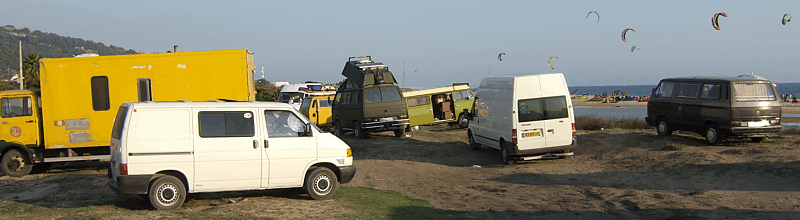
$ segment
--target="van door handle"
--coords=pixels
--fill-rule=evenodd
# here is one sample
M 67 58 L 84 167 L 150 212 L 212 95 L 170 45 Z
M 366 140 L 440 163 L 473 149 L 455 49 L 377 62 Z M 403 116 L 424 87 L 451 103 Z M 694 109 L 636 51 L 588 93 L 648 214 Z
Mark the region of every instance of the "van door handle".
M 253 148 L 256 149 L 258 148 L 258 142 L 259 141 L 255 140 L 253 142 Z
M 554 132 L 554 129 L 548 129 L 547 132 Z
M 265 149 L 269 147 L 268 142 L 268 140 L 264 140 L 264 147 Z
M 316 114 L 312 114 L 312 117 L 316 117 Z
M 31 123 L 35 121 L 33 120 L 30 120 L 26 121 L 26 123 Z
M 559 123 L 563 123 L 564 121 L 563 120 L 559 120 Z
M 8 122 L 4 121 L 3 120 L 2 124 L 8 124 Z

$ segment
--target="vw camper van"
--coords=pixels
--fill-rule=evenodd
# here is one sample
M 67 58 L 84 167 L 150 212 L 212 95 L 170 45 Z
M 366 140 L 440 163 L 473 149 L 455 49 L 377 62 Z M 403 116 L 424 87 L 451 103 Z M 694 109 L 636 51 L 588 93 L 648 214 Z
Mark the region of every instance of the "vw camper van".
M 468 130 L 469 145 L 474 149 L 479 149 L 481 145 L 500 150 L 503 163 L 511 165 L 514 161 L 538 159 L 547 154 L 555 156 L 568 156 L 573 154 L 571 151 L 576 142 L 575 122 L 572 103 L 565 79 L 561 73 L 535 75 L 488 77 L 483 79 L 477 91 L 475 108 L 470 115 L 471 120 Z
M 670 135 L 676 130 L 695 132 L 704 136 L 707 142 L 712 145 L 718 144 L 727 137 L 733 137 L 750 138 L 754 141 L 760 142 L 766 137 L 776 135 L 783 129 L 780 123 L 781 115 L 781 104 L 776 94 L 775 86 L 771 81 L 752 75 L 744 75 L 739 77 L 724 77 L 702 76 L 671 78 L 662 79 L 653 92 L 647 105 L 647 115 L 646 120 L 649 125 L 655 126 L 658 134 L 663 136 Z
M 176 209 L 182 205 L 188 193 L 252 190 L 283 188 L 304 188 L 311 198 L 320 200 L 332 198 L 339 185 L 350 181 L 356 172 L 350 147 L 338 138 L 322 131 L 288 104 L 265 102 L 138 102 L 121 104 L 114 123 L 110 143 L 111 159 L 108 173 L 111 188 L 120 193 L 146 195 L 153 207 L 159 210 Z
M 320 127 L 325 128 L 331 126 L 331 118 L 332 114 L 331 105 L 335 96 L 331 95 L 329 96 L 314 96 L 305 98 L 300 106 L 299 111 L 305 116 L 310 119 L 311 122 Z

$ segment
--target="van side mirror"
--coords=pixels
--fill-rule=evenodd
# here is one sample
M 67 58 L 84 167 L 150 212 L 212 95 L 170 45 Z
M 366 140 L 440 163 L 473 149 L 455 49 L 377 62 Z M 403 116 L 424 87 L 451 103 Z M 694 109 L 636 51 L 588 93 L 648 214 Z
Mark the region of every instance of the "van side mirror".
M 306 123 L 304 127 L 304 132 L 299 136 L 304 137 L 308 137 L 313 136 L 312 128 L 311 123 Z

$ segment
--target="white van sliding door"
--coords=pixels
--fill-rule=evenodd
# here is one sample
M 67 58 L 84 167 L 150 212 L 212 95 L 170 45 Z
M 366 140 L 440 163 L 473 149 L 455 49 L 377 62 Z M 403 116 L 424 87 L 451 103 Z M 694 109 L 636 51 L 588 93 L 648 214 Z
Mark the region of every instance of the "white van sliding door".
M 264 124 L 266 132 L 264 136 L 267 141 L 267 146 L 264 150 L 264 162 L 265 176 L 262 178 L 269 178 L 262 181 L 262 187 L 266 188 L 287 187 L 298 187 L 302 186 L 305 175 L 306 168 L 317 159 L 317 150 L 316 137 L 312 135 L 306 136 L 301 136 L 305 130 L 306 122 L 296 115 L 292 111 L 280 110 L 261 109 L 264 114 L 265 123 Z M 266 169 L 270 169 L 267 176 Z
M 257 119 L 254 115 L 258 112 L 256 108 L 234 108 L 228 109 L 215 108 L 211 109 L 195 109 L 193 113 L 195 120 L 195 126 L 200 132 L 194 140 L 195 176 L 195 191 L 211 191 L 257 189 L 261 186 L 262 169 L 261 150 L 261 138 L 256 129 Z

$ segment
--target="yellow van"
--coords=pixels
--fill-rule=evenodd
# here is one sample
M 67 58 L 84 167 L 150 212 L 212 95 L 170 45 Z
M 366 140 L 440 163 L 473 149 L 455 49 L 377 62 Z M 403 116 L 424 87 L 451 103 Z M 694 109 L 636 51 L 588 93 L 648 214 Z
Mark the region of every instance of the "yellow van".
M 315 124 L 319 127 L 326 127 L 330 126 L 332 113 L 331 107 L 330 103 L 334 100 L 334 94 L 329 96 L 314 96 L 306 98 L 302 101 L 299 111 L 308 118 Z
M 469 124 L 469 120 L 465 118 L 464 110 L 473 108 L 474 95 L 470 89 L 470 83 L 464 83 L 451 86 L 423 90 L 404 92 L 403 94 L 407 103 L 410 121 L 409 130 L 413 131 L 416 126 L 437 124 L 442 123 L 456 124 L 465 129 Z

